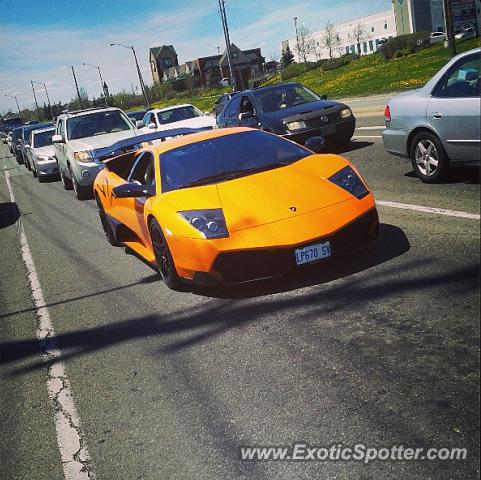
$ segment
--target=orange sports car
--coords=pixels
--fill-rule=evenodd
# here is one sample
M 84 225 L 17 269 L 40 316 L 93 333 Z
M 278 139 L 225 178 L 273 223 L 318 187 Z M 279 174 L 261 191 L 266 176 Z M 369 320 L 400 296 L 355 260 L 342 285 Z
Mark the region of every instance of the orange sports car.
M 246 128 L 233 128 L 199 132 L 148 145 L 105 161 L 105 167 L 98 175 L 94 184 L 94 191 L 103 228 L 108 241 L 113 245 L 127 246 L 157 268 L 168 287 L 175 289 L 185 280 L 203 284 L 222 283 L 232 284 L 280 275 L 304 265 L 358 250 L 379 236 L 379 222 L 373 196 L 357 170 L 348 160 L 334 154 L 317 154 L 312 150 L 270 133 Z M 310 139 L 312 149 L 322 148 L 322 137 Z

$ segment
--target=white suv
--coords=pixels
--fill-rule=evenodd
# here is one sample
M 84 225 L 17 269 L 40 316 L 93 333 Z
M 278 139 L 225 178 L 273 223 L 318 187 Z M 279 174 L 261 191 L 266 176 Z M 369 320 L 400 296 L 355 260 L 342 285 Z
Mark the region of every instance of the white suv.
M 96 150 L 109 146 L 121 140 L 139 135 L 140 133 L 123 111 L 117 108 L 109 107 L 105 108 L 96 108 L 62 113 L 57 117 L 55 134 L 52 139 L 55 146 L 55 153 L 62 182 L 65 189 L 73 189 L 78 200 L 92 198 L 93 192 L 92 186 L 95 178 L 104 165 L 96 157 Z

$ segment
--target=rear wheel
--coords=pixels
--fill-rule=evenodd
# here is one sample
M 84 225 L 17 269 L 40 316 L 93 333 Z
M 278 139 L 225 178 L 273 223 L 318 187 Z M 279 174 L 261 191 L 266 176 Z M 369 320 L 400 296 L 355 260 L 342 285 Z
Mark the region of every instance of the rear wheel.
M 96 196 L 96 200 L 100 219 L 105 236 L 107 240 L 111 245 L 117 247 L 122 245 L 117 241 L 112 228 L 109 222 L 102 204 L 98 196 Z
M 434 183 L 443 179 L 449 170 L 449 160 L 442 144 L 436 135 L 429 132 L 421 132 L 415 136 L 411 145 L 410 156 L 414 172 L 423 182 L 430 183 Z
M 150 234 L 157 266 L 159 274 L 160 274 L 164 282 L 170 289 L 175 290 L 181 288 L 182 282 L 176 271 L 173 259 L 159 223 L 154 218 L 150 224 Z
M 64 189 L 67 190 L 72 190 L 73 187 L 72 182 L 69 178 L 66 177 L 61 168 L 59 168 L 59 172 L 61 181 Z

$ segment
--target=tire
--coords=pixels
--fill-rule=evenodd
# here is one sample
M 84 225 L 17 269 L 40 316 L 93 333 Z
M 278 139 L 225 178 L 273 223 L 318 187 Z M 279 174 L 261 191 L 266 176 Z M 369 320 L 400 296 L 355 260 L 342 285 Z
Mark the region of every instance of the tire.
M 64 189 L 67 190 L 72 190 L 73 187 L 71 179 L 66 178 L 64 174 L 63 173 L 61 168 L 59 168 L 59 173 L 62 184 Z
M 415 136 L 411 144 L 410 151 L 410 156 L 414 172 L 424 183 L 435 183 L 441 181 L 446 175 L 449 170 L 449 159 L 442 144 L 437 136 L 429 132 L 421 132 Z
M 96 201 L 99 215 L 102 227 L 106 238 L 110 245 L 117 247 L 121 246 L 121 243 L 118 242 L 116 238 L 112 228 L 107 218 L 105 211 L 101 202 L 98 196 L 96 194 Z
M 94 196 L 93 195 L 92 187 L 86 187 L 79 185 L 77 181 L 74 176 L 73 174 L 72 176 L 72 184 L 74 192 L 75 195 L 78 200 L 85 200 L 90 199 Z
M 33 165 L 32 170 L 32 174 L 35 179 L 38 175 L 37 171 L 35 167 L 35 165 Z
M 26 159 L 24 159 L 24 164 L 27 169 L 27 170 L 32 171 L 32 169 L 29 162 L 28 158 Z
M 173 259 L 159 223 L 154 218 L 150 223 L 149 228 L 153 249 L 158 271 L 165 284 L 172 290 L 177 290 L 181 288 L 182 284 L 182 279 L 178 276 Z

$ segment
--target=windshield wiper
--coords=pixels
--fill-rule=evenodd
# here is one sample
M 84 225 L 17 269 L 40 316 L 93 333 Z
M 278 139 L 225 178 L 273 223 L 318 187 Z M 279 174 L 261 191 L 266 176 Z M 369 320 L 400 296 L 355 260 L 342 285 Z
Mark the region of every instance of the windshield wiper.
M 215 183 L 217 181 L 225 181 L 244 176 L 268 170 L 277 168 L 291 164 L 293 162 L 278 162 L 278 163 L 262 166 L 245 169 L 234 170 L 228 171 L 222 171 L 210 176 L 195 180 L 184 185 L 179 188 L 186 188 L 203 185 L 211 183 Z

